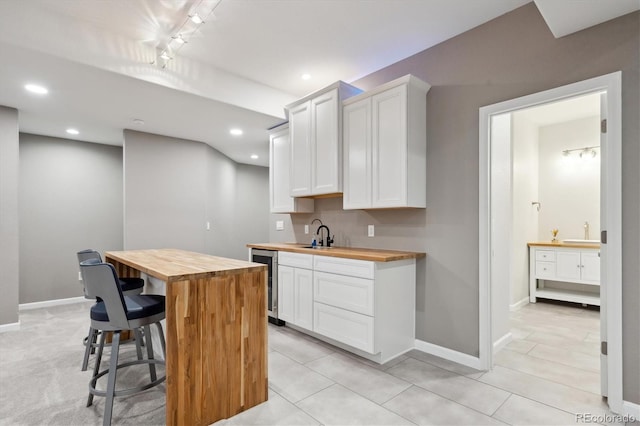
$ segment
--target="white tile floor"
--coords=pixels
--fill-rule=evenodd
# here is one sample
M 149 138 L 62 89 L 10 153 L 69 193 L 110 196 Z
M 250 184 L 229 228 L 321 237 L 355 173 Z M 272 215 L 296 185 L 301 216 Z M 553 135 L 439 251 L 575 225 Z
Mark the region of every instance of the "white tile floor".
M 459 425 L 511 424 L 516 425 L 555 425 L 576 424 L 576 413 L 600 414 L 609 413 L 606 403 L 599 394 L 599 311 L 573 306 L 539 303 L 527 305 L 511 315 L 513 341 L 495 357 L 495 366 L 492 371 L 482 372 L 417 351 L 412 351 L 385 365 L 380 366 L 288 328 L 269 326 L 269 370 L 270 392 L 267 402 L 215 425 L 390 425 L 414 424 Z

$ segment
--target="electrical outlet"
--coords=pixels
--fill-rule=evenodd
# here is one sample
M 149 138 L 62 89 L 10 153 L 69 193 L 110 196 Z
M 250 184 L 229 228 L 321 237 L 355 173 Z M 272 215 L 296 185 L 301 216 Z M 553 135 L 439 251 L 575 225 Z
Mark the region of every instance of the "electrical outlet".
M 309 225 L 305 225 L 304 230 L 305 234 L 309 234 Z
M 375 233 L 374 225 L 368 225 L 368 237 L 374 237 Z
M 284 222 L 285 221 L 279 220 L 277 221 L 276 222 L 276 230 L 280 231 L 284 230 Z
M 211 225 L 209 221 L 207 221 L 206 224 L 206 229 L 208 232 L 211 228 Z

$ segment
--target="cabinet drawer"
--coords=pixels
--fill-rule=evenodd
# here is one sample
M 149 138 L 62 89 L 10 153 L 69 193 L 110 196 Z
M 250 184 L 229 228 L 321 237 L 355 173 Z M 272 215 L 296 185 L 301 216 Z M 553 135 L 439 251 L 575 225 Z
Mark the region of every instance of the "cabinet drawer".
M 367 315 L 374 315 L 374 284 L 373 280 L 321 272 L 314 272 L 314 301 L 341 308 Z
M 301 268 L 308 269 L 312 269 L 313 265 L 313 257 L 312 255 L 279 251 L 278 256 L 278 261 L 279 265 L 283 265 Z
M 536 261 L 541 261 L 552 262 L 556 260 L 556 254 L 554 250 L 536 250 Z
M 370 279 L 374 279 L 374 262 L 342 258 L 323 256 L 314 256 L 313 265 L 314 263 L 314 271 L 319 271 Z
M 314 331 L 325 336 L 358 349 L 360 349 L 369 353 L 374 353 L 374 322 L 372 317 L 315 302 L 314 305 Z
M 556 274 L 556 264 L 553 262 L 548 262 L 536 261 L 536 278 L 547 279 L 553 279 Z

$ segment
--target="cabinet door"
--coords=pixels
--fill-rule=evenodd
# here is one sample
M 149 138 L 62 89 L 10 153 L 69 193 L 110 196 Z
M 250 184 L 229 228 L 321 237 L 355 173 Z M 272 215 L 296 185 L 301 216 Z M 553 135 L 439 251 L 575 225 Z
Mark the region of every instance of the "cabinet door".
M 343 128 L 344 178 L 343 209 L 359 209 L 371 207 L 371 184 L 372 180 L 371 171 L 372 164 L 371 155 L 371 99 L 367 98 L 343 107 Z
M 316 302 L 314 313 L 314 331 L 335 340 L 370 353 L 375 353 L 374 336 L 374 322 L 373 317 L 364 315 Z
M 341 154 L 342 147 L 340 143 L 338 121 L 338 91 L 334 89 L 311 100 L 311 161 L 312 191 L 313 195 L 342 192 L 342 169 Z
M 600 284 L 600 259 L 599 252 L 594 251 L 592 252 L 582 252 L 581 256 L 582 274 L 582 281 L 589 282 L 595 284 Z
M 293 323 L 298 326 L 309 330 L 313 330 L 313 274 L 312 270 L 302 269 L 295 268 L 294 273 L 294 284 L 295 288 L 294 295 L 295 298 Z
M 388 90 L 372 97 L 372 128 L 373 193 L 372 203 L 373 207 L 401 207 L 407 205 L 407 86 L 403 85 Z
M 290 194 L 292 197 L 299 196 L 306 196 L 311 195 L 311 128 L 310 100 L 299 105 L 293 107 L 289 110 L 291 154 L 290 159 Z
M 270 165 L 269 169 L 270 175 L 270 198 L 271 212 L 276 213 L 284 213 L 294 211 L 294 200 L 290 195 L 289 181 L 290 179 L 290 147 L 289 132 L 288 129 L 272 134 L 270 138 Z
M 294 268 L 287 266 L 278 266 L 278 318 L 285 321 L 290 322 L 294 322 L 294 307 L 295 303 L 294 292 Z
M 580 252 L 576 251 L 558 251 L 556 254 L 556 277 L 558 281 L 579 281 L 581 273 L 581 265 Z

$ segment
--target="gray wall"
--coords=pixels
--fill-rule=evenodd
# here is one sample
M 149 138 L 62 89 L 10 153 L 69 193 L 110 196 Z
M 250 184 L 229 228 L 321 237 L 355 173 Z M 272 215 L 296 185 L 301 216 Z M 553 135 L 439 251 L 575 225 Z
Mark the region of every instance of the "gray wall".
M 201 252 L 224 257 L 247 259 L 246 243 L 268 240 L 267 224 L 269 216 L 268 189 L 268 172 L 266 168 L 240 165 L 206 144 L 135 131 L 125 130 L 125 167 L 124 181 L 125 201 L 125 249 L 161 248 L 177 248 Z M 206 222 L 210 222 L 210 230 L 206 231 Z
M 0 106 L 0 295 L 0 325 L 18 323 L 19 273 L 19 228 L 18 197 L 19 163 L 18 113 L 16 109 Z
M 533 2 L 485 24 L 354 82 L 356 86 L 367 89 L 410 73 L 430 83 L 432 87 L 427 97 L 427 209 L 414 211 L 367 212 L 342 212 L 335 200 L 316 200 L 316 215 L 292 215 L 292 222 L 287 216 L 273 215 L 269 226 L 272 241 L 308 241 L 302 230 L 312 217 L 321 217 L 342 239 L 363 247 L 383 247 L 425 251 L 428 255 L 425 262 L 418 266 L 417 338 L 472 355 L 478 355 L 478 321 L 479 274 L 478 263 L 478 155 L 479 107 L 621 70 L 623 97 L 622 135 L 623 165 L 623 325 L 624 400 L 640 404 L 640 287 L 640 169 L 638 165 L 640 158 L 639 98 L 640 14 L 637 12 L 555 40 Z M 376 238 L 364 238 L 366 222 L 376 224 Z M 275 231 L 273 222 L 279 219 L 294 225 L 281 232 Z
M 81 249 L 94 248 L 100 251 L 122 249 L 122 149 L 118 147 L 20 133 L 20 303 L 25 303 L 82 296 L 82 288 L 78 278 L 78 267 L 75 253 Z

